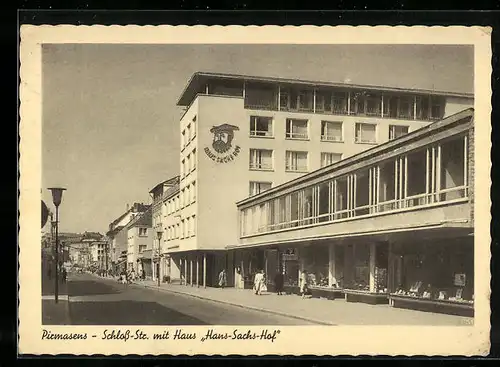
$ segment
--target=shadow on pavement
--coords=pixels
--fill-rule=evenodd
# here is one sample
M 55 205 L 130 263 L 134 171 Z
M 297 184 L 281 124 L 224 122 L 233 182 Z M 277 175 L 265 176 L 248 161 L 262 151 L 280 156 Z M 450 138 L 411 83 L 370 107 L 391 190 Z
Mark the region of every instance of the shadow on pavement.
M 115 302 L 80 302 L 70 303 L 70 316 L 72 325 L 207 325 L 207 323 L 193 317 L 186 315 L 174 310 L 164 307 L 155 302 L 123 301 Z
M 69 287 L 69 297 L 82 296 L 97 295 L 112 294 L 116 294 L 120 293 L 120 290 L 112 286 L 95 281 L 89 280 L 71 280 Z

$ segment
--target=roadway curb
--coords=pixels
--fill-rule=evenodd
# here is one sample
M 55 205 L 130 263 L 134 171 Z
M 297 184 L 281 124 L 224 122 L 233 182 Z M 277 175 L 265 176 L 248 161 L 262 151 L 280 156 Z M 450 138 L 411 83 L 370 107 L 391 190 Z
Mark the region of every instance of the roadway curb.
M 162 288 L 155 286 L 146 285 L 134 282 L 133 284 L 141 286 L 150 289 L 169 293 L 173 293 L 191 297 L 209 301 L 217 303 L 225 304 L 251 310 L 273 314 L 280 316 L 296 319 L 304 321 L 313 322 L 322 325 L 333 326 L 337 326 L 337 324 L 327 322 L 305 317 L 287 314 L 288 313 L 257 307 L 244 305 L 232 302 L 219 300 L 215 300 L 204 296 L 186 293 L 174 290 Z

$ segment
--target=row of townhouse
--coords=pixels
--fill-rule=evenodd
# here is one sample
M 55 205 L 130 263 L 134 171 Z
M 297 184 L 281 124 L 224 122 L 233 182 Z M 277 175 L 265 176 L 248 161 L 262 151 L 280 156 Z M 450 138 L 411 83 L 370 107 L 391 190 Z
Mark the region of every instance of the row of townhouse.
M 264 270 L 270 290 L 276 273 L 284 274 L 286 288 L 296 293 L 300 274 L 306 270 L 315 295 L 328 298 L 343 297 L 348 300 L 416 308 L 428 307 L 450 313 L 470 313 L 473 308 L 474 286 L 473 165 L 473 94 L 342 84 L 198 72 L 194 74 L 181 94 L 177 105 L 184 109 L 180 122 L 179 175 L 158 184 L 152 189 L 150 240 L 152 276 L 191 286 L 216 287 L 219 271 L 226 269 L 229 286 L 250 289 L 255 272 Z

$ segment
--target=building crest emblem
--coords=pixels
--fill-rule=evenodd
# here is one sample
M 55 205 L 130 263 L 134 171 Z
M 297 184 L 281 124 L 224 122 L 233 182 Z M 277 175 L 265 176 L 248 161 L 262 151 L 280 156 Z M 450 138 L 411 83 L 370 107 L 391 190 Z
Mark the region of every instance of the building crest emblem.
M 217 126 L 213 126 L 210 130 L 213 135 L 212 147 L 215 152 L 212 151 L 207 147 L 204 149 L 207 156 L 217 163 L 226 163 L 233 160 L 239 153 L 241 149 L 239 146 L 232 147 L 232 143 L 234 138 L 234 131 L 238 131 L 239 127 L 234 125 L 226 124 L 222 124 Z

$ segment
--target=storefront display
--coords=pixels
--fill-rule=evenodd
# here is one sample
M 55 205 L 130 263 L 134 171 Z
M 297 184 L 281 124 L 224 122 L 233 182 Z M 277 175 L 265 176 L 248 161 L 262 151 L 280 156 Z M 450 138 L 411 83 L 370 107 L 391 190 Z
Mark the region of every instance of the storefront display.
M 329 248 L 326 246 L 311 246 L 304 248 L 301 252 L 301 257 L 304 263 L 304 268 L 308 275 L 308 283 L 310 287 L 329 287 Z
M 473 239 L 457 239 L 444 243 L 435 242 L 422 245 L 416 244 L 396 247 L 397 254 L 395 260 L 395 282 L 396 288 L 391 295 L 391 306 L 416 309 L 427 311 L 466 315 L 473 313 L 474 296 L 473 279 L 474 274 L 473 269 L 474 262 Z

